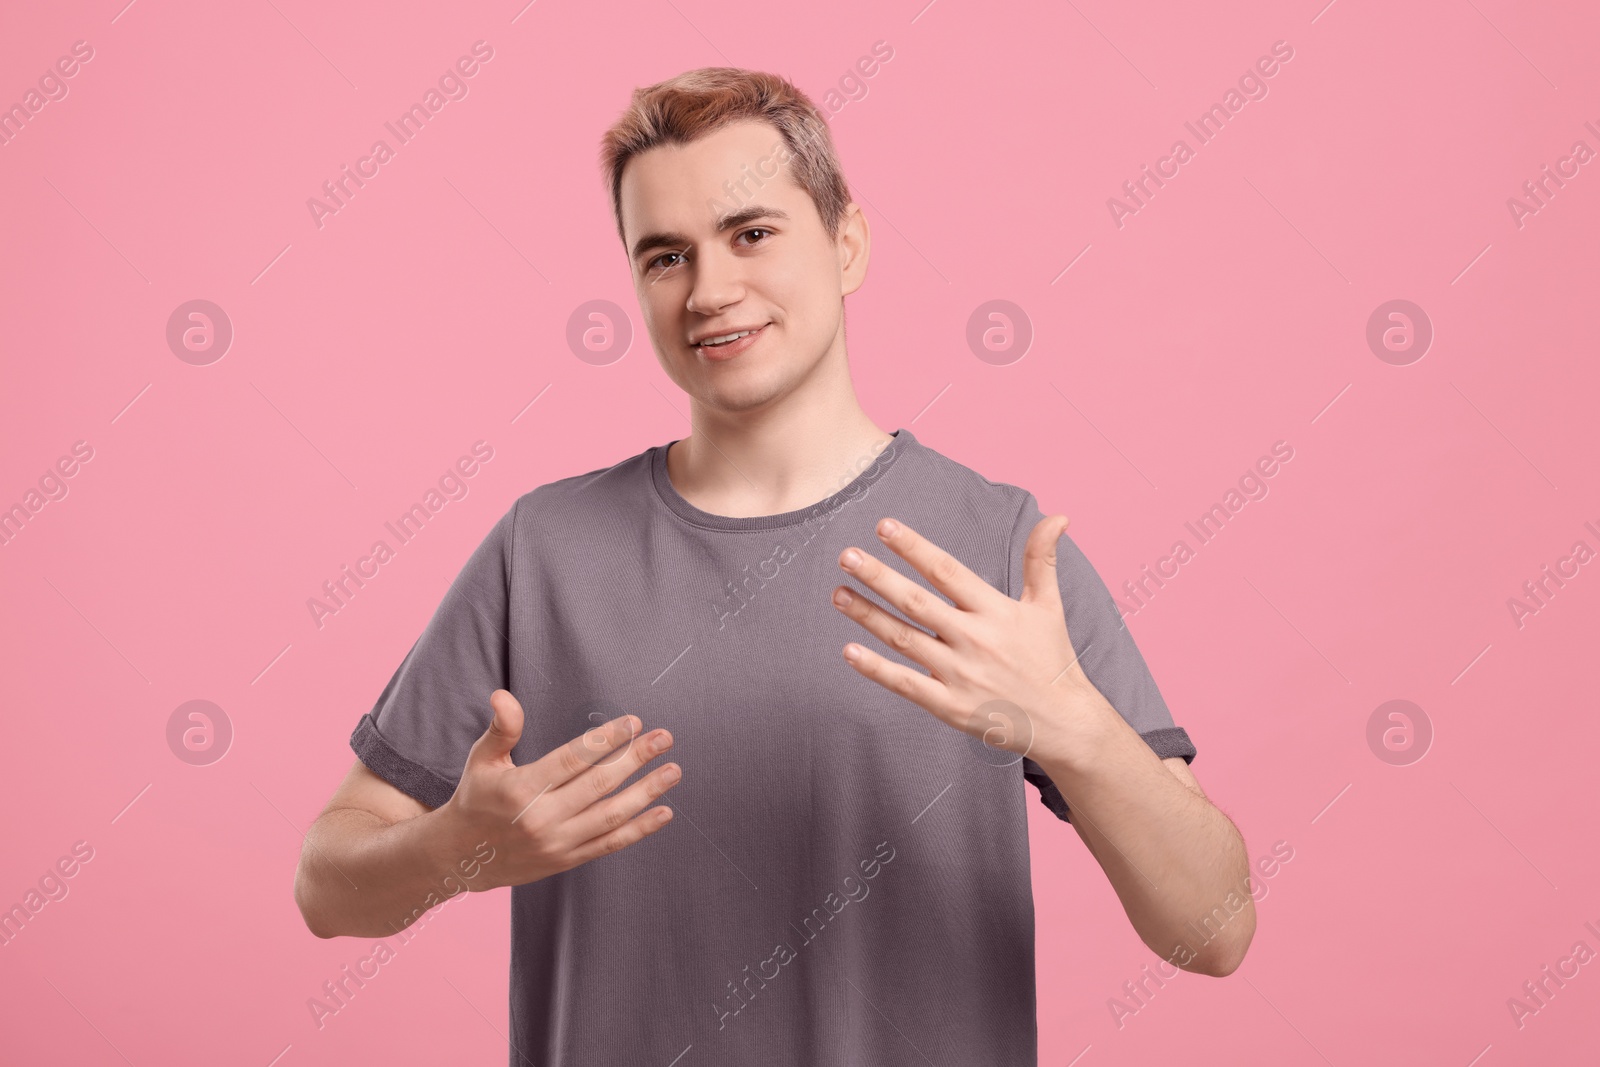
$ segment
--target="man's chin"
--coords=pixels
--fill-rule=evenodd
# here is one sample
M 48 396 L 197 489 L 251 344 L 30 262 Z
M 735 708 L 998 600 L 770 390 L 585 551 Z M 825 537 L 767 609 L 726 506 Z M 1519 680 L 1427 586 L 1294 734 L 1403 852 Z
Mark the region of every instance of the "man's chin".
M 763 379 L 743 382 L 720 381 L 700 392 L 698 398 L 703 406 L 731 414 L 746 414 L 762 410 L 781 399 L 788 391 L 781 384 Z

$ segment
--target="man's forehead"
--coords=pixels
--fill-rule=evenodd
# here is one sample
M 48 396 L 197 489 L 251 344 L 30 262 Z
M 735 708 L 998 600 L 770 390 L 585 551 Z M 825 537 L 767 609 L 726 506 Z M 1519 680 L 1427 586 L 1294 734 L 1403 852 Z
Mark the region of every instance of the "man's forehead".
M 624 169 L 624 182 L 643 171 L 654 173 L 677 173 L 733 164 L 736 170 L 743 162 L 753 166 L 757 161 L 778 154 L 784 144 L 782 136 L 775 126 L 765 120 L 741 119 L 684 142 L 667 142 L 652 147 L 634 156 Z
M 806 196 L 785 165 L 791 157 L 780 133 L 768 123 L 747 121 L 730 125 L 689 143 L 658 145 L 632 158 L 624 168 L 620 189 L 621 210 L 629 239 L 648 230 L 715 230 L 728 215 L 754 204 L 784 205 L 792 210 L 796 195 Z

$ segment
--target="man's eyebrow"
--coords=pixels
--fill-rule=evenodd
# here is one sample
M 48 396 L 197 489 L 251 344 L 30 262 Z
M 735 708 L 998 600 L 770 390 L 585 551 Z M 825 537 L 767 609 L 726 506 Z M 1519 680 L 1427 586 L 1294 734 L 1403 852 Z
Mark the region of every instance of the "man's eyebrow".
M 758 205 L 751 205 L 722 215 L 716 221 L 716 231 L 720 233 L 762 219 L 789 220 L 787 213 L 777 208 Z M 683 234 L 671 232 L 658 232 L 644 235 L 635 242 L 632 255 L 635 259 L 649 249 L 690 243 L 690 239 Z

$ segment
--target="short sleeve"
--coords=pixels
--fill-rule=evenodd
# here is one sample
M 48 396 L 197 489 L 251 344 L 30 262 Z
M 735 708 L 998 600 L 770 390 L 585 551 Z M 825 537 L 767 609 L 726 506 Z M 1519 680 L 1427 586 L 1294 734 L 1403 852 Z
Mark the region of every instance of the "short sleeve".
M 1191 763 L 1197 752 L 1185 730 L 1176 724 L 1113 598 L 1092 564 L 1068 535 L 1063 533 L 1057 545 L 1057 574 L 1069 634 L 1085 675 L 1160 758 L 1180 757 Z M 1033 494 L 1027 493 L 1012 533 L 1008 594 L 1014 598 L 1021 595 L 1024 550 L 1033 527 L 1044 517 Z M 1063 821 L 1068 817 L 1068 805 L 1061 792 L 1034 760 L 1023 758 L 1023 777 L 1039 789 L 1041 802 Z
M 509 606 L 514 525 L 517 509 L 515 505 L 498 521 L 464 564 L 424 629 L 390 679 L 371 711 L 361 717 L 350 738 L 351 747 L 366 766 L 396 787 L 431 808 L 441 807 L 453 794 L 471 746 L 486 729 L 493 713 L 488 700 L 494 689 L 508 688 Z

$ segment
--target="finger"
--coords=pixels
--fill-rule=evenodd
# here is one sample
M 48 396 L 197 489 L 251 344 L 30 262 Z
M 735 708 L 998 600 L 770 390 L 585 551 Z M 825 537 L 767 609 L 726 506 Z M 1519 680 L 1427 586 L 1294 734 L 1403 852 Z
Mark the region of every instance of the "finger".
M 935 593 L 896 571 L 884 562 L 852 546 L 842 551 L 839 558 L 840 567 L 874 591 L 908 618 L 943 636 L 960 630 L 960 609 L 948 604 Z
M 1058 608 L 1062 605 L 1059 578 L 1057 551 L 1059 539 L 1064 535 L 1070 521 L 1065 515 L 1051 515 L 1040 520 L 1030 533 L 1024 552 L 1024 585 L 1020 598 L 1022 602 L 1042 604 Z
M 510 753 L 521 737 L 524 721 L 523 709 L 513 694 L 503 689 L 496 689 L 490 696 L 492 715 L 488 728 L 472 746 L 467 757 L 467 763 L 508 763 Z
M 900 664 L 896 664 L 875 652 L 858 644 L 852 643 L 845 646 L 846 659 L 859 673 L 894 693 L 920 706 L 951 726 L 960 729 L 958 711 L 950 702 L 948 689 L 943 683 Z M 855 649 L 858 655 L 852 660 L 849 653 Z
M 880 540 L 907 561 L 937 589 L 963 610 L 978 611 L 986 600 L 998 594 L 997 590 L 949 553 L 902 522 L 886 517 L 878 523 L 877 530 Z
M 879 638 L 887 647 L 921 664 L 937 674 L 948 676 L 948 668 L 954 663 L 954 651 L 937 636 L 932 636 L 886 611 L 865 596 L 842 585 L 834 591 L 833 603 L 839 610 Z
M 525 777 L 545 788 L 554 788 L 565 784 L 598 764 L 619 758 L 616 754 L 627 752 L 642 724 L 636 715 L 624 715 L 586 731 L 521 769 Z
M 672 819 L 672 809 L 660 805 L 638 816 L 617 829 L 588 841 L 568 855 L 575 860 L 575 866 L 621 850 L 664 828 Z
M 669 731 L 662 729 L 640 737 L 615 759 L 609 758 L 585 771 L 557 789 L 553 789 L 547 800 L 551 817 L 563 819 L 573 818 L 607 796 L 636 771 L 669 749 L 675 741 Z
M 595 802 L 568 820 L 561 831 L 571 840 L 582 843 L 618 830 L 648 805 L 681 781 L 681 769 L 677 763 L 670 763 L 657 768 L 615 795 Z

